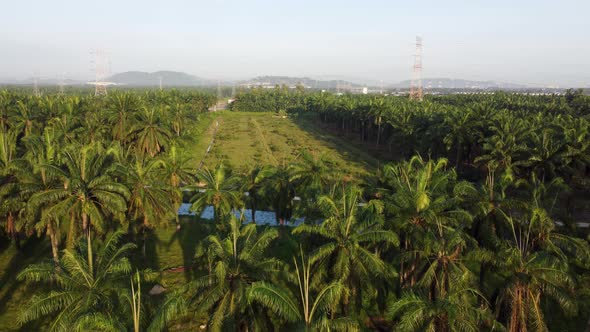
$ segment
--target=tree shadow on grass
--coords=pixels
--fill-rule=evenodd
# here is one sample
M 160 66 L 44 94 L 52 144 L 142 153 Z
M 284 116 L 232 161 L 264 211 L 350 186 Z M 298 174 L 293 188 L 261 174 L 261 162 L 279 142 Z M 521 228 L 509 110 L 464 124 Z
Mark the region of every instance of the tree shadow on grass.
M 214 226 L 211 221 L 203 220 L 195 216 L 182 216 L 180 219 L 181 228 L 175 232 L 175 233 L 167 243 L 167 247 L 169 250 L 176 241 L 180 247 L 182 257 L 184 278 L 187 283 L 195 277 L 195 268 L 194 264 L 196 251 L 199 244 L 209 235 L 213 232 Z
M 378 159 L 375 155 L 369 152 L 366 144 L 354 141 L 344 135 L 333 134 L 329 133 L 326 129 L 321 127 L 316 118 L 307 116 L 300 116 L 292 118 L 292 123 L 299 127 L 303 131 L 307 133 L 317 140 L 322 142 L 327 147 L 334 150 L 339 153 L 344 161 L 357 164 L 368 170 L 377 168 L 385 162 L 389 161 L 389 158 L 382 156 Z
M 16 251 L 10 260 L 0 279 L 0 316 L 6 315 L 10 305 L 16 305 L 14 303 L 10 303 L 18 293 L 23 293 L 18 295 L 24 299 L 29 299 L 39 288 L 33 285 L 25 285 L 25 282 L 17 281 L 18 274 L 26 267 L 31 264 L 40 262 L 45 259 L 50 259 L 50 250 L 49 243 L 43 238 L 32 237 L 27 239 L 20 251 Z M 39 322 L 32 322 L 18 328 L 18 317 L 9 317 L 13 324 L 14 330 L 27 331 L 37 330 Z M 26 305 L 26 303 L 16 303 L 20 307 Z M 0 326 L 0 329 L 9 328 L 5 326 Z

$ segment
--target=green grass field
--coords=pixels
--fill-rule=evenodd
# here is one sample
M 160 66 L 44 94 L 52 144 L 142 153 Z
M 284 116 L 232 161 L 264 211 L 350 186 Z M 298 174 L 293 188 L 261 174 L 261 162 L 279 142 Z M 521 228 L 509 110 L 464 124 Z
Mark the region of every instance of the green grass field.
M 378 163 L 376 159 L 364 151 L 361 147 L 353 145 L 349 141 L 324 131 L 310 119 L 304 118 L 284 118 L 277 116 L 273 113 L 242 113 L 225 111 L 216 113 L 215 121 L 211 121 L 209 130 L 205 131 L 205 136 L 210 139 L 201 139 L 197 145 L 196 159 L 202 160 L 214 130 L 215 122 L 219 122 L 217 134 L 211 152 L 204 158 L 204 165 L 208 167 L 214 167 L 221 161 L 234 168 L 238 168 L 257 164 L 264 165 L 280 165 L 284 163 L 296 162 L 303 150 L 314 154 L 324 154 L 335 163 L 336 169 L 344 174 L 361 175 L 377 167 Z

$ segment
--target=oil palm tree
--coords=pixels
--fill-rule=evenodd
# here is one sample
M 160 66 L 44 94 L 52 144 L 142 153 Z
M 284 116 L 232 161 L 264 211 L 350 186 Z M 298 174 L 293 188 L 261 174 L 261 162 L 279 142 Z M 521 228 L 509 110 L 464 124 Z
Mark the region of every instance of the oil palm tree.
M 171 133 L 169 129 L 161 125 L 163 114 L 163 110 L 160 110 L 152 108 L 144 108 L 136 114 L 135 123 L 128 135 L 129 140 L 132 141 L 138 151 L 143 154 L 147 154 L 152 157 L 157 155 L 169 141 L 171 137 Z
M 374 121 L 377 126 L 377 130 L 376 147 L 378 147 L 381 141 L 382 126 L 384 121 L 383 120 L 390 106 L 386 99 L 377 97 L 370 100 L 370 110 L 373 117 Z
M 155 226 L 164 224 L 169 220 L 173 218 L 175 205 L 174 202 L 178 200 L 178 195 L 177 191 L 161 178 L 163 161 L 156 159 L 150 159 L 139 157 L 134 161 L 122 166 L 119 170 L 119 175 L 123 180 L 129 191 L 129 195 L 127 212 L 131 220 L 139 221 L 139 232 L 143 234 L 144 239 L 143 252 L 145 256 L 145 247 L 147 239 L 147 232 Z
M 387 316 L 395 321 L 395 331 L 471 331 L 475 332 L 483 330 L 486 326 L 492 330 L 502 330 L 502 326 L 493 320 L 493 317 L 488 310 L 477 306 L 477 298 L 484 298 L 477 289 L 460 286 L 455 286 L 446 294 L 433 300 L 423 293 L 412 291 L 404 292 L 401 298 L 390 300 L 388 307 Z
M 47 204 L 40 204 L 34 194 L 51 189 L 61 185 L 55 167 L 60 166 L 59 161 L 60 153 L 59 144 L 55 134 L 54 128 L 46 125 L 41 136 L 33 135 L 23 138 L 24 145 L 27 151 L 24 157 L 20 161 L 16 175 L 19 180 L 19 186 L 21 194 L 27 199 L 28 204 L 25 212 L 28 218 L 35 221 L 34 227 L 40 235 L 45 232 L 49 235 L 52 248 L 53 257 L 56 263 L 59 257 L 58 252 L 58 248 L 60 240 L 60 228 L 64 226 L 69 225 L 71 232 L 65 232 L 73 236 L 73 227 L 75 227 L 75 222 L 65 223 L 61 221 L 72 221 L 66 216 L 59 216 L 46 213 Z M 69 236 L 68 244 L 73 245 L 77 240 Z
M 289 168 L 285 165 L 274 167 L 269 169 L 269 175 L 267 179 L 265 191 L 270 198 L 271 196 L 271 205 L 274 209 L 277 222 L 281 225 L 283 225 L 287 219 L 291 217 L 293 206 L 293 200 L 295 196 L 295 188 L 294 184 L 291 180 L 291 174 Z
M 445 125 L 448 129 L 448 133 L 444 138 L 444 142 L 446 145 L 448 150 L 451 150 L 454 145 L 456 152 L 455 160 L 457 168 L 463 160 L 463 151 L 466 147 L 470 147 L 472 143 L 472 140 L 476 139 L 474 132 L 475 131 L 473 127 L 475 123 L 473 120 L 473 113 L 465 112 L 461 110 L 453 109 L 445 119 Z
M 209 324 L 212 330 L 217 331 L 224 327 L 230 327 L 234 330 L 250 330 L 260 323 L 257 318 L 247 300 L 247 293 L 253 282 L 263 280 L 268 280 L 280 271 L 281 264 L 276 258 L 269 256 L 267 250 L 272 241 L 278 237 L 278 230 L 269 228 L 259 234 L 254 224 L 242 225 L 241 219 L 231 216 L 229 223 L 229 229 L 225 237 L 218 235 L 212 235 L 208 237 L 197 254 L 197 259 L 202 260 L 209 266 L 208 274 L 192 282 L 188 288 L 193 295 L 192 300 L 201 312 L 210 312 Z
M 315 200 L 332 182 L 335 176 L 333 163 L 326 154 L 315 155 L 305 151 L 303 151 L 300 156 L 301 160 L 290 165 L 291 180 L 305 198 Z
M 21 249 L 20 241 L 21 239 L 20 233 L 24 230 L 26 221 L 23 213 L 26 207 L 26 198 L 22 196 L 19 188 L 19 184 L 16 182 L 9 182 L 0 186 L 0 223 L 3 227 L 10 240 L 14 242 L 17 250 Z
M 180 188 L 181 185 L 191 183 L 194 181 L 194 169 L 190 167 L 191 158 L 182 155 L 177 146 L 173 144 L 163 158 L 163 165 L 165 176 L 170 185 L 176 188 Z
M 198 181 L 200 181 L 199 185 L 191 187 L 194 189 L 199 190 L 191 200 L 192 203 L 191 210 L 197 212 L 202 211 L 206 206 L 211 205 L 214 211 L 214 220 L 218 222 L 222 221 L 222 217 L 227 216 L 234 209 L 242 206 L 242 193 L 240 189 L 240 180 L 238 177 L 228 174 L 225 166 L 221 163 L 212 171 L 207 168 L 199 171 L 196 175 Z
M 35 194 L 30 198 L 38 204 L 47 206 L 45 213 L 52 216 L 71 218 L 82 221 L 82 232 L 86 235 L 88 243 L 86 247 L 89 251 L 88 255 L 90 268 L 92 268 L 91 228 L 95 228 L 99 232 L 103 232 L 108 215 L 122 219 L 127 206 L 126 200 L 129 196 L 129 191 L 125 185 L 115 180 L 111 157 L 98 147 L 94 146 L 74 147 L 66 148 L 62 154 L 63 168 L 52 165 L 44 166 L 56 173 L 57 177 L 61 179 L 61 184 Z
M 95 248 L 96 256 L 87 256 L 92 250 L 85 247 L 90 243 L 81 240 L 76 248 L 64 250 L 56 270 L 54 264 L 40 263 L 31 265 L 26 268 L 18 275 L 18 279 L 36 283 L 51 285 L 47 290 L 32 297 L 29 305 L 24 308 L 19 318 L 20 323 L 24 323 L 48 316 L 51 318 L 49 327 L 51 331 L 89 330 L 125 330 L 124 319 L 119 315 L 122 304 L 119 300 L 120 294 L 125 291 L 133 267 L 127 257 L 136 246 L 130 243 L 120 245 L 123 233 L 119 231 L 109 235 L 100 247 Z
M 17 130 L 22 133 L 25 137 L 32 134 L 34 128 L 35 120 L 33 115 L 31 111 L 31 106 L 29 102 L 21 100 L 17 102 L 17 108 L 16 106 L 17 113 L 15 113 L 12 122 Z
M 475 159 L 475 163 L 485 167 L 487 174 L 486 181 L 491 189 L 494 187 L 494 179 L 497 172 L 509 171 L 514 173 L 518 171 L 518 167 L 523 165 L 525 159 L 525 155 L 529 149 L 525 142 L 531 133 L 531 129 L 523 119 L 517 118 L 500 112 L 490 127 L 491 135 L 483 139 L 483 154 Z
M 415 156 L 408 161 L 397 165 L 386 165 L 384 169 L 385 179 L 389 188 L 394 193 L 385 198 L 388 205 L 389 212 L 393 215 L 391 227 L 401 236 L 404 250 L 413 254 L 404 256 L 400 263 L 400 281 L 402 285 L 409 281 L 412 286 L 418 278 L 417 269 L 418 258 L 415 253 L 415 249 L 423 246 L 426 239 L 425 235 L 433 232 L 441 225 L 450 228 L 463 228 L 471 222 L 473 216 L 460 206 L 466 198 L 476 194 L 475 188 L 468 182 L 458 181 L 455 170 L 446 170 L 447 160 L 444 159 L 424 161 L 420 156 Z
M 146 159 L 140 158 L 120 169 L 120 175 L 124 176 L 126 184 L 129 190 L 128 214 L 135 219 L 141 219 L 142 227 L 150 228 L 159 223 L 169 214 L 173 211 L 172 201 L 171 186 L 161 180 L 161 171 L 162 161 L 155 159 Z
M 243 177 L 243 181 L 242 190 L 247 193 L 246 202 L 246 206 L 251 209 L 251 214 L 252 222 L 256 224 L 256 211 L 265 198 L 263 190 L 264 190 L 265 181 L 270 174 L 269 168 L 263 167 L 256 165 L 247 170 Z
M 543 331 L 547 330 L 542 304 L 544 299 L 551 298 L 567 313 L 574 313 L 577 309 L 573 294 L 575 289 L 574 279 L 570 276 L 568 262 L 556 249 L 557 240 L 566 240 L 562 234 L 557 238 L 544 240 L 537 235 L 539 227 L 550 227 L 542 217 L 533 215 L 529 220 L 506 217 L 512 229 L 513 233 L 512 239 L 508 240 L 502 250 L 498 252 L 497 268 L 502 279 L 502 286 L 496 299 L 496 310 L 500 320 L 505 322 L 509 331 L 519 331 L 532 330 Z
M 184 129 L 187 118 L 189 118 L 187 113 L 182 104 L 178 102 L 174 102 L 169 111 L 171 116 L 169 120 L 171 124 L 171 128 L 176 136 L 181 136 L 181 133 Z
M 556 172 L 561 166 L 561 164 L 564 160 L 562 154 L 564 154 L 566 148 L 564 139 L 558 135 L 559 129 L 543 128 L 543 129 L 532 131 L 530 137 L 530 142 L 531 148 L 529 151 L 529 155 L 522 165 L 530 169 L 544 181 L 546 179 L 552 179 L 557 176 Z
M 108 124 L 104 116 L 97 113 L 92 112 L 88 112 L 85 116 L 82 121 L 82 125 L 77 130 L 77 141 L 86 144 L 93 144 L 96 142 L 100 142 L 105 141 L 105 136 L 108 126 Z
M 23 201 L 19 194 L 17 179 L 14 174 L 17 169 L 16 161 L 17 157 L 17 139 L 18 133 L 14 130 L 0 130 L 0 197 L 2 200 L 0 203 L 0 214 L 2 218 L 1 222 L 10 238 L 14 240 L 16 247 L 20 249 L 19 232 L 17 225 L 17 216 L 23 208 Z
M 109 106 L 110 104 L 108 121 L 112 127 L 112 139 L 122 141 L 126 138 L 128 133 L 131 128 L 133 117 L 141 108 L 141 100 L 136 94 L 128 93 L 117 93 L 110 96 Z
M 191 158 L 182 156 L 177 149 L 176 145 L 172 145 L 169 151 L 165 155 L 163 159 L 163 175 L 173 190 L 172 197 L 174 211 L 178 211 L 182 202 L 181 185 L 189 184 L 194 182 L 194 172 L 190 165 Z M 179 225 L 178 214 L 175 212 L 176 223 Z
M 303 233 L 315 234 L 324 238 L 328 241 L 313 251 L 310 257 L 310 262 L 322 261 L 328 267 L 333 278 L 340 281 L 349 291 L 350 297 L 346 296 L 343 302 L 346 312 L 354 312 L 362 305 L 363 289 L 367 289 L 372 279 L 380 277 L 388 277 L 395 273 L 388 266 L 375 250 L 375 246 L 382 248 L 399 246 L 399 240 L 396 234 L 390 230 L 383 229 L 379 219 L 372 211 L 381 209 L 377 201 L 369 202 L 369 207 L 360 208 L 361 198 L 361 190 L 350 185 L 343 190 L 341 197 L 323 196 L 319 197 L 319 205 L 325 217 L 324 222 L 320 226 L 300 225 L 294 230 L 294 234 Z
M 516 209 L 501 212 L 510 234 L 499 244 L 495 259 L 491 261 L 495 268 L 494 278 L 501 278 L 502 286 L 494 296 L 496 300 L 496 312 L 500 320 L 505 321 L 509 331 L 536 330 L 547 330 L 544 316 L 543 303 L 550 297 L 567 315 L 577 311 L 577 304 L 574 299 L 575 279 L 571 276 L 570 257 L 575 257 L 575 261 L 586 265 L 590 260 L 590 249 L 587 242 L 581 239 L 555 232 L 555 223 L 551 216 L 554 203 L 563 187 L 561 179 L 557 178 L 548 183 L 542 182 L 533 172 L 530 180 L 525 183 L 529 197 L 525 204 Z
M 0 130 L 6 131 L 11 125 L 10 124 L 9 113 L 11 109 L 14 98 L 13 94 L 6 90 L 0 91 Z
M 253 283 L 248 293 L 249 300 L 260 304 L 286 322 L 285 328 L 292 330 L 319 331 L 328 331 L 332 330 L 353 331 L 359 330 L 358 322 L 347 317 L 334 317 L 337 307 L 343 296 L 347 294 L 347 289 L 339 279 L 326 284 L 321 278 L 322 274 L 317 272 L 317 264 L 313 264 L 310 259 L 306 259 L 301 251 L 299 262 L 297 257 L 293 257 L 294 269 L 289 279 L 294 284 L 295 292 L 292 291 L 290 287 L 265 281 L 258 281 Z

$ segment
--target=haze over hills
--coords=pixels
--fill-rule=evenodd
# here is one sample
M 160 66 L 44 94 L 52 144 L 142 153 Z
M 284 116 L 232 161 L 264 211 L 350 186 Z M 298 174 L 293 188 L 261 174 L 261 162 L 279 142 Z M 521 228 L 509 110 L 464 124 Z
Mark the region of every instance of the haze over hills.
M 273 76 L 260 76 L 249 80 L 238 82 L 239 85 L 246 86 L 265 86 L 272 87 L 278 85 L 284 85 L 291 86 L 302 85 L 307 88 L 328 89 L 335 89 L 339 86 L 345 87 L 343 86 L 359 87 L 363 85 L 361 84 L 343 80 L 322 80 L 305 77 L 274 76 Z
M 131 86 L 158 86 L 161 77 L 163 86 L 209 86 L 218 84 L 218 82 L 223 85 L 232 85 L 273 87 L 277 85 L 284 85 L 291 86 L 302 85 L 307 88 L 327 89 L 346 88 L 358 88 L 363 86 L 376 87 L 380 87 L 374 82 L 368 82 L 345 80 L 327 79 L 317 79 L 310 77 L 272 76 L 271 75 L 259 76 L 251 79 L 239 81 L 220 81 L 203 78 L 182 72 L 166 71 L 162 71 L 151 73 L 136 71 L 130 71 L 114 75 L 107 79 L 108 81 Z M 486 81 L 481 81 L 447 78 L 426 78 L 422 80 L 424 88 L 429 89 L 524 89 L 532 87 L 522 84 L 499 82 L 490 80 Z M 410 80 L 406 80 L 395 84 L 385 84 L 383 88 L 405 89 L 410 86 Z
M 246 87 L 273 87 L 277 85 L 285 85 L 292 87 L 302 84 L 305 88 L 328 89 L 334 90 L 338 88 L 347 89 L 366 87 L 392 89 L 405 89 L 409 88 L 411 81 L 405 80 L 398 83 L 381 85 L 372 81 L 360 81 L 331 79 L 316 79 L 312 77 L 272 76 L 259 76 L 251 79 L 238 81 L 222 81 L 200 77 L 183 72 L 170 71 L 145 72 L 141 71 L 128 71 L 112 75 L 104 80 L 125 86 L 136 87 L 154 87 L 159 86 L 161 80 L 163 87 L 192 87 L 213 86 L 219 84 L 226 86 L 231 85 L 238 85 Z M 481 81 L 447 78 L 423 78 L 423 85 L 425 89 L 442 89 L 509 90 L 529 89 L 540 87 L 521 84 L 493 81 Z M 61 83 L 68 85 L 83 85 L 93 81 L 92 79 L 87 81 L 67 79 L 60 80 L 55 78 L 44 78 L 36 80 L 38 85 L 57 85 Z M 32 85 L 34 81 L 32 77 L 24 80 L 0 79 L 0 85 Z
M 216 81 L 202 78 L 182 72 L 168 71 L 160 71 L 151 73 L 138 71 L 127 71 L 129 72 L 118 73 L 106 79 L 108 81 L 131 86 L 158 86 L 161 80 L 163 85 L 168 86 L 204 86 L 216 84 Z

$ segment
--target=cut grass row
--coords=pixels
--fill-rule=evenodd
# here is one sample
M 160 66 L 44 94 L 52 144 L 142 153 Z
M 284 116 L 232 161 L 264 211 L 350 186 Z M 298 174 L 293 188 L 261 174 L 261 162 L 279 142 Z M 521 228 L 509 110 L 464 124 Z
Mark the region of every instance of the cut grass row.
M 362 176 L 375 169 L 379 162 L 360 147 L 353 145 L 347 140 L 324 131 L 310 119 L 302 118 L 285 118 L 277 116 L 272 113 L 217 112 L 217 119 L 220 123 L 215 142 L 211 151 L 205 159 L 205 165 L 211 168 L 222 162 L 233 168 L 241 168 L 253 165 L 280 165 L 298 161 L 303 151 L 314 154 L 324 154 L 335 164 L 335 170 L 347 175 Z M 204 156 L 205 147 L 198 157 Z

